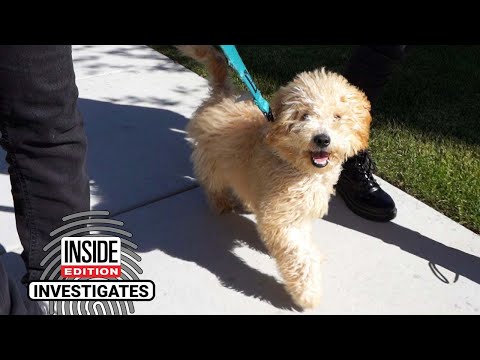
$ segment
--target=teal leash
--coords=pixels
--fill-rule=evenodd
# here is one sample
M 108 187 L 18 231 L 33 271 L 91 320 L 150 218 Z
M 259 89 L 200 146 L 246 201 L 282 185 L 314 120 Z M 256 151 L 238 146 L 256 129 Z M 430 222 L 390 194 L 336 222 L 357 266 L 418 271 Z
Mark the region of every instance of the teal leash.
M 271 111 L 269 103 L 264 99 L 260 91 L 255 84 L 252 78 L 242 60 L 235 46 L 233 45 L 219 45 L 228 60 L 229 66 L 235 70 L 241 78 L 242 82 L 246 85 L 250 92 L 253 97 L 255 103 L 265 116 L 267 120 L 272 122 L 274 120 L 273 115 Z

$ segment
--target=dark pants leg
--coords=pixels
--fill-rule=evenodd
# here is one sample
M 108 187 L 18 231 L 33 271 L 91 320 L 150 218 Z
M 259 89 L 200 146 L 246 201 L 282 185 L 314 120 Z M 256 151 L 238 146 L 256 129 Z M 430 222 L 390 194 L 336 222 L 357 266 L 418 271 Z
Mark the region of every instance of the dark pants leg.
M 40 263 L 44 256 L 43 247 L 51 240 L 49 233 L 62 224 L 62 217 L 75 213 L 90 210 L 89 184 L 86 168 L 86 139 L 82 118 L 77 108 L 78 91 L 76 86 L 72 58 L 72 48 L 68 45 L 2 45 L 0 49 L 0 130 L 2 134 L 2 145 L 6 151 L 15 209 L 17 230 L 24 249 L 23 256 L 28 272 L 27 282 L 38 279 L 43 271 Z
M 5 315 L 41 315 L 47 312 L 46 306 L 43 306 L 35 301 L 31 301 L 28 297 L 26 288 L 22 286 L 17 286 L 17 282 L 10 278 L 2 262 L 2 258 L 0 256 L 0 316 Z
M 368 152 L 364 151 L 349 159 L 344 163 L 342 172 L 336 187 L 337 191 L 344 200 L 349 208 L 359 216 L 376 221 L 389 221 L 395 218 L 397 212 L 394 200 L 379 186 L 372 173 L 373 163 Z M 404 58 L 406 45 L 362 45 L 355 50 L 344 74 L 349 81 L 364 91 L 372 104 L 374 106 L 384 87 L 391 77 L 396 64 Z
M 344 75 L 352 83 L 364 91 L 373 105 L 380 95 L 384 87 L 391 77 L 396 64 L 403 60 L 405 55 L 406 45 L 362 45 L 355 50 L 351 58 Z

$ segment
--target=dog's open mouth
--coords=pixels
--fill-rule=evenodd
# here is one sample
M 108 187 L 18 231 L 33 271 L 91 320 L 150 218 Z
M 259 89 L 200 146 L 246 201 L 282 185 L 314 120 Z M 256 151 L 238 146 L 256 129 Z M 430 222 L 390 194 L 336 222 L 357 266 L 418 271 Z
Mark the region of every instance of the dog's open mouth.
M 311 152 L 311 157 L 312 163 L 315 167 L 319 168 L 323 168 L 328 165 L 329 161 L 329 153 L 325 151 L 319 151 L 317 152 Z

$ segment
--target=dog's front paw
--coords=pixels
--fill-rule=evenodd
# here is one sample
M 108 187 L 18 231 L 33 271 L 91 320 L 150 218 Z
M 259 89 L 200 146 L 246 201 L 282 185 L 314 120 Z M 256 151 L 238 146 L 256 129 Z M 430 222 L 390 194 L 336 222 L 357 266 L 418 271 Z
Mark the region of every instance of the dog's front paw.
M 310 309 L 318 307 L 321 303 L 323 291 L 322 290 L 322 277 L 321 275 L 319 261 L 316 261 L 308 265 L 305 265 L 299 275 L 294 277 L 289 281 L 286 282 L 286 287 L 292 298 L 297 305 L 304 309 Z
M 317 307 L 320 305 L 322 298 L 322 293 L 321 288 L 310 288 L 306 287 L 304 291 L 297 294 L 292 294 L 292 297 L 296 305 L 300 306 L 303 309 L 312 309 Z

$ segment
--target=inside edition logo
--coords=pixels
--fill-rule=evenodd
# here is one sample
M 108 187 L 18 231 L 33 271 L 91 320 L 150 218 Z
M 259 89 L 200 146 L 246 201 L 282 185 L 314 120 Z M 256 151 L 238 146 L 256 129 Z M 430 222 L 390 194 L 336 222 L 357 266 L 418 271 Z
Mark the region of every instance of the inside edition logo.
M 41 264 L 45 269 L 39 281 L 31 282 L 28 288 L 28 293 L 31 300 L 38 301 L 49 301 L 49 314 L 82 315 L 107 314 L 117 315 L 135 312 L 133 301 L 152 301 L 155 295 L 155 287 L 153 282 L 149 280 L 141 280 L 138 275 L 144 273 L 137 262 L 141 262 L 141 257 L 134 251 L 138 246 L 125 238 L 133 236 L 129 232 L 112 227 L 98 226 L 91 226 L 78 229 L 79 225 L 103 222 L 110 225 L 123 226 L 123 222 L 107 219 L 92 219 L 92 216 L 109 215 L 107 211 L 93 211 L 69 216 L 63 219 L 65 222 L 75 220 L 70 224 L 65 225 L 49 234 L 54 238 L 44 249 L 47 253 Z M 113 236 L 101 234 L 91 235 L 92 231 L 101 232 L 113 232 L 122 236 Z M 71 236 L 82 232 L 88 233 L 84 236 Z M 88 216 L 88 220 L 77 220 L 79 218 Z M 59 233 L 67 231 L 63 236 Z
M 121 277 L 121 242 L 120 238 L 103 238 L 83 237 L 79 238 L 67 237 L 62 239 L 61 244 L 62 248 L 61 255 L 61 274 L 64 279 L 88 279 L 92 278 L 113 279 Z

